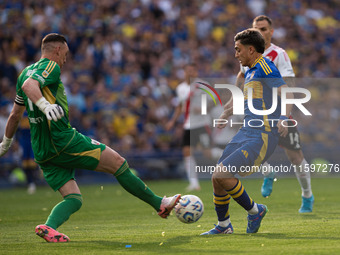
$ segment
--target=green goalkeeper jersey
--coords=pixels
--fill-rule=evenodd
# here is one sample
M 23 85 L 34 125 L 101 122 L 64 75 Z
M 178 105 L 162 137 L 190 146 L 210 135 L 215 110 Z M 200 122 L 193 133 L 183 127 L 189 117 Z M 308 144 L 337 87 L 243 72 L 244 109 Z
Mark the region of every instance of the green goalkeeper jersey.
M 68 107 L 66 93 L 64 89 L 64 86 L 60 79 L 60 66 L 55 62 L 45 58 L 25 68 L 20 75 L 17 82 L 16 89 L 17 94 L 15 102 L 21 105 L 25 105 L 28 115 L 31 132 L 31 141 L 35 159 L 38 163 L 42 163 L 56 156 L 65 149 L 74 137 L 75 131 L 70 125 L 68 115 Z M 29 78 L 39 81 L 40 89 L 43 95 L 50 104 L 57 104 L 63 108 L 65 115 L 64 117 L 56 122 L 54 121 L 49 121 L 45 115 L 25 94 L 22 89 L 22 84 Z

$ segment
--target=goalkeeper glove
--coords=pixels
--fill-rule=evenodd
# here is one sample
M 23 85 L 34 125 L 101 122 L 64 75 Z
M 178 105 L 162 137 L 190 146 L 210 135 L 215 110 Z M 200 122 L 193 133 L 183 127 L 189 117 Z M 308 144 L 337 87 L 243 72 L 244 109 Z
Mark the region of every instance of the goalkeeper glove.
M 52 119 L 56 122 L 64 116 L 64 112 L 61 106 L 60 106 L 56 104 L 51 104 L 43 97 L 41 97 L 36 103 L 37 107 L 45 114 L 48 120 L 52 120 Z
M 12 144 L 13 140 L 13 138 L 8 138 L 4 135 L 2 142 L 0 144 L 0 157 L 4 155 L 9 149 Z

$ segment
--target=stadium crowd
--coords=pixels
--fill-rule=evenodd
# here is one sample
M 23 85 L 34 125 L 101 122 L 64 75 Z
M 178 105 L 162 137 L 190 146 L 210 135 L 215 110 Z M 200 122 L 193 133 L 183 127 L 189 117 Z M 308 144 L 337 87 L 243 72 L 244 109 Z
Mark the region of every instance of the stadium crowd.
M 176 152 L 180 155 L 180 146 L 182 127 L 180 122 L 172 132 L 165 131 L 165 125 L 169 119 L 176 104 L 175 88 L 184 79 L 183 66 L 187 63 L 192 62 L 197 63 L 200 77 L 226 77 L 234 79 L 239 70 L 239 63 L 234 57 L 233 35 L 238 32 L 251 26 L 253 18 L 260 14 L 265 14 L 272 18 L 275 30 L 274 43 L 285 49 L 290 57 L 297 77 L 302 78 L 306 77 L 323 79 L 340 77 L 340 70 L 338 62 L 340 58 L 340 2 L 335 0 L 316 1 L 306 0 L 278 0 L 274 1 L 256 0 L 207 0 L 203 1 L 161 0 L 96 1 L 86 0 L 53 1 L 49 0 L 1 0 L 0 6 L 0 136 L 2 137 L 6 120 L 15 96 L 15 86 L 17 77 L 24 67 L 40 59 L 40 43 L 43 36 L 51 32 L 56 32 L 66 35 L 70 50 L 67 62 L 62 71 L 61 78 L 66 88 L 70 109 L 71 124 L 82 133 L 108 144 L 126 156 L 133 155 L 167 155 Z M 313 120 L 298 115 L 304 146 L 319 148 L 323 146 L 330 148 L 339 148 L 340 104 L 336 96 L 339 92 L 337 79 L 308 87 L 312 92 L 312 100 L 309 106 L 313 115 Z

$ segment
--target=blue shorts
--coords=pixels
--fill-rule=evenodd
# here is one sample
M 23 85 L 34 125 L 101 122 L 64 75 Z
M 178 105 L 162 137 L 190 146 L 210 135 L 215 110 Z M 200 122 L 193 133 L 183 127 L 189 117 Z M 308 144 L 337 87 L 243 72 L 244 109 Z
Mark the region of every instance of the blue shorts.
M 28 129 L 21 129 L 20 132 L 19 138 L 19 142 L 23 150 L 23 155 L 22 159 L 25 160 L 34 160 L 34 156 L 32 148 L 31 141 L 30 130 Z
M 23 138 L 20 142 L 21 145 L 23 150 L 23 160 L 30 160 L 30 159 L 34 160 L 34 156 L 31 143 L 30 138 L 30 137 L 28 138 Z
M 262 132 L 257 130 L 251 131 L 240 129 L 239 131 L 231 141 L 225 148 L 223 153 L 218 162 L 218 164 L 222 163 L 224 167 L 228 167 L 229 171 L 234 174 L 238 174 L 242 176 L 246 176 L 251 174 L 256 171 L 258 171 L 258 167 L 270 157 L 274 151 L 278 143 L 279 136 L 271 133 Z

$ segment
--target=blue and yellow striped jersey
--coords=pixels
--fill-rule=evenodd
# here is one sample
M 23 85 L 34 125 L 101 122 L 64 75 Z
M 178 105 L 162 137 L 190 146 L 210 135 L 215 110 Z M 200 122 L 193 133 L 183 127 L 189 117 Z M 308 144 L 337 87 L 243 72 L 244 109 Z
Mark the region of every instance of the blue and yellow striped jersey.
M 248 106 L 248 89 L 252 88 L 253 90 L 252 102 L 255 109 L 258 110 L 267 110 L 272 107 L 273 97 L 273 87 L 279 87 L 285 84 L 285 83 L 280 73 L 276 67 L 273 62 L 266 58 L 261 55 L 254 63 L 251 67 L 245 74 L 244 92 L 245 102 L 245 124 L 243 128 L 247 130 L 255 130 L 253 129 L 269 132 L 277 133 L 276 122 L 272 123 L 269 119 L 279 119 L 281 112 L 281 101 L 278 97 L 278 103 L 276 109 L 272 114 L 268 115 L 257 115 L 251 112 Z M 263 126 L 262 123 L 263 120 Z

